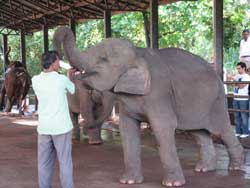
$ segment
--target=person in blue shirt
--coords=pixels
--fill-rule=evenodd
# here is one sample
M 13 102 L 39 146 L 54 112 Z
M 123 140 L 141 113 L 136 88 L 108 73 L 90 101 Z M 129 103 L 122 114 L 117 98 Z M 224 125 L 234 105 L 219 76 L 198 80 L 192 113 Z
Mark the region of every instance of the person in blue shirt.
M 67 92 L 73 94 L 75 91 L 75 86 L 71 81 L 75 71 L 74 69 L 69 69 L 68 74 L 69 78 L 64 75 L 58 73 L 59 67 L 60 67 L 58 53 L 55 51 L 48 51 L 42 55 L 41 62 L 43 70 L 40 74 L 33 77 L 32 80 L 32 86 L 38 99 L 38 125 L 37 129 L 38 135 L 38 170 L 39 188 L 52 188 L 52 179 L 56 157 L 58 158 L 60 169 L 60 176 L 61 186 L 64 188 L 73 188 L 73 183 L 72 154 L 72 129 L 73 127 L 68 106 L 67 95 L 66 97 Z
M 237 84 L 236 84 L 234 89 L 234 93 L 235 99 L 234 97 L 233 105 L 234 109 L 244 110 L 248 110 L 249 106 L 249 102 L 248 95 L 249 97 L 248 90 L 249 84 L 243 84 L 239 83 Z M 249 136 L 248 121 L 248 113 L 246 112 L 241 112 L 237 111 L 234 113 L 235 117 L 235 125 L 236 136 L 238 136 L 242 138 L 245 138 Z M 237 68 L 238 74 L 235 75 L 234 80 L 235 81 L 241 82 L 244 81 L 250 81 L 250 77 L 246 72 L 246 64 L 242 62 L 241 62 L 237 64 Z M 241 96 L 241 98 L 237 98 L 237 96 Z M 242 98 L 245 96 L 246 96 L 246 98 Z

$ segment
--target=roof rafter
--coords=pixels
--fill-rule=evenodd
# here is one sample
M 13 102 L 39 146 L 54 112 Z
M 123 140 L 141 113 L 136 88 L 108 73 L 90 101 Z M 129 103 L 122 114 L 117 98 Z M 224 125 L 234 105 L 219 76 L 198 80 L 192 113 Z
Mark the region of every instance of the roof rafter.
M 110 10 L 114 14 L 125 12 L 134 11 L 141 11 L 145 10 L 149 8 L 149 0 L 83 0 L 0 0 L 0 30 L 4 28 L 7 29 L 12 29 L 18 31 L 21 29 L 27 32 L 31 32 L 41 30 L 43 25 L 47 25 L 48 27 L 52 27 L 63 24 L 68 24 L 70 19 L 74 19 L 77 23 L 84 20 L 97 19 L 103 19 L 105 10 Z M 160 4 L 164 4 L 171 3 L 179 1 L 198 1 L 196 0 L 158 0 Z

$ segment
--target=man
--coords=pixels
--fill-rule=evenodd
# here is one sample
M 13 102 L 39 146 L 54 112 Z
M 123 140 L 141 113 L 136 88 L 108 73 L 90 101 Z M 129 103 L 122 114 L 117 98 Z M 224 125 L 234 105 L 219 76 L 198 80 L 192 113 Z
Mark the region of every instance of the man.
M 236 132 L 236 136 L 241 136 L 239 137 L 244 138 L 248 136 L 249 135 L 248 124 L 248 113 L 246 112 L 235 112 L 235 116 Z M 246 75 L 246 64 L 242 62 L 241 62 L 237 64 L 237 68 L 238 74 L 234 77 L 234 81 L 239 81 L 237 82 L 246 81 L 250 81 L 250 77 L 247 73 Z M 234 109 L 247 110 L 248 110 L 248 98 L 234 98 L 234 99 L 233 103 Z M 240 84 L 240 83 L 235 85 L 234 94 L 236 96 L 248 96 L 248 85 L 250 84 Z
M 239 57 L 240 61 L 241 62 L 245 63 L 247 67 L 247 71 L 250 67 L 250 43 L 249 34 L 249 30 L 245 29 L 244 31 L 243 29 L 242 35 L 242 39 L 240 43 L 240 53 Z
M 57 73 L 60 65 L 58 55 L 56 51 L 50 51 L 43 54 L 41 60 L 43 70 L 39 75 L 32 77 L 32 85 L 39 102 L 38 107 L 38 125 L 37 129 L 38 133 L 38 170 L 39 188 L 52 188 L 52 179 L 56 155 L 59 161 L 61 186 L 64 188 L 73 188 L 72 155 L 71 157 L 72 143 L 71 139 L 72 135 L 71 132 L 73 127 L 69 112 L 66 94 L 67 92 L 74 93 L 75 89 L 74 84 L 65 76 Z M 68 71 L 69 77 L 72 81 L 72 77 L 75 71 L 73 68 Z

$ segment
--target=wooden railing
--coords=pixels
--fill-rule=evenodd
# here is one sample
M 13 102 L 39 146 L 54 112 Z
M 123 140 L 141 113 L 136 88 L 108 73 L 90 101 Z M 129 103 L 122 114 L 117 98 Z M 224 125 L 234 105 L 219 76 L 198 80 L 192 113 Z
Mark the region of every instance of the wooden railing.
M 237 81 L 224 81 L 224 84 L 228 85 L 243 84 L 250 84 L 250 81 L 239 81 L 241 82 Z M 234 98 L 232 99 L 237 98 L 246 98 L 250 99 L 250 96 L 247 96 L 235 95 L 232 93 L 226 95 L 228 99 L 229 98 Z M 238 112 L 246 112 L 250 113 L 250 112 L 249 108 L 248 110 L 243 110 L 231 108 L 228 107 L 228 111 L 229 113 Z

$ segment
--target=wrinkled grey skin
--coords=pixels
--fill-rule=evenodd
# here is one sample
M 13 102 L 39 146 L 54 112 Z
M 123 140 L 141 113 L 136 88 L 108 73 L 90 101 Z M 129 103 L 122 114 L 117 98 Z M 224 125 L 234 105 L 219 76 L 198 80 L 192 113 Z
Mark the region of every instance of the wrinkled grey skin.
M 207 63 L 201 58 L 183 50 L 174 48 L 170 48 L 158 50 L 136 48 L 128 41 L 116 39 L 106 39 L 101 43 L 85 52 L 82 52 L 76 48 L 73 41 L 70 43 L 64 43 L 64 47 L 72 56 L 69 61 L 79 69 L 85 69 L 86 73 L 77 77 L 92 88 L 102 91 L 112 91 L 116 94 L 120 103 L 120 128 L 124 153 L 125 171 L 123 176 L 121 177 L 120 182 L 130 184 L 143 182 L 140 156 L 141 152 L 140 145 L 140 122 L 148 122 L 150 125 L 158 143 L 160 156 L 163 167 L 164 174 L 162 184 L 168 186 L 179 186 L 184 184 L 185 180 L 176 151 L 175 140 L 175 129 L 193 130 L 200 148 L 200 155 L 199 160 L 195 168 L 196 171 L 203 172 L 210 170 L 215 170 L 216 166 L 215 150 L 209 133 L 220 135 L 226 146 L 230 157 L 229 165 L 229 169 L 233 170 L 237 170 L 241 169 L 243 161 L 243 149 L 238 140 L 234 135 L 230 125 L 228 114 L 223 103 L 225 98 L 223 85 L 220 79 Z M 69 29 L 65 27 L 61 27 L 56 32 L 62 32 Z
M 111 114 L 115 99 L 115 95 L 110 92 L 100 92 L 93 90 L 89 90 L 85 87 L 78 81 L 75 81 L 76 91 L 73 95 L 69 94 L 67 96 L 72 120 L 74 127 L 74 135 L 75 139 L 80 140 L 80 131 L 78 119 L 79 113 L 84 119 L 84 123 L 83 127 L 87 132 L 89 138 L 88 143 L 91 144 L 102 144 L 101 133 L 101 127 L 105 120 L 107 120 Z

